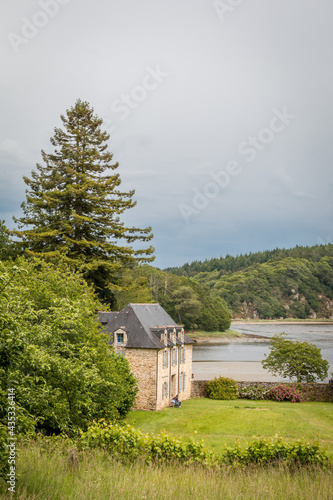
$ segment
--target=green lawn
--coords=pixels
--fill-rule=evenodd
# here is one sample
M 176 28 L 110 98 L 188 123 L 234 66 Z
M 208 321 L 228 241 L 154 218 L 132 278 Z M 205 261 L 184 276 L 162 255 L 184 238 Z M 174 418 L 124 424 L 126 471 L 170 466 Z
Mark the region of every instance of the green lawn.
M 210 332 L 199 330 L 195 330 L 187 332 L 185 334 L 191 338 L 197 339 L 214 338 L 219 338 L 242 337 L 242 333 L 239 332 L 234 330 L 229 329 L 223 332 L 218 331 Z
M 255 435 L 271 436 L 278 433 L 287 438 L 297 438 L 304 437 L 310 439 L 319 438 L 323 445 L 328 445 L 329 449 L 333 452 L 333 405 L 329 403 L 298 403 L 242 400 L 220 401 L 205 399 L 193 399 L 188 401 L 184 401 L 181 408 L 166 408 L 159 412 L 139 411 L 131 411 L 126 421 L 144 432 L 152 432 L 157 433 L 163 429 L 173 435 L 193 436 L 196 431 L 198 439 L 204 439 L 206 445 L 218 451 L 222 450 L 224 444 L 233 444 L 238 438 L 240 442 L 249 440 Z

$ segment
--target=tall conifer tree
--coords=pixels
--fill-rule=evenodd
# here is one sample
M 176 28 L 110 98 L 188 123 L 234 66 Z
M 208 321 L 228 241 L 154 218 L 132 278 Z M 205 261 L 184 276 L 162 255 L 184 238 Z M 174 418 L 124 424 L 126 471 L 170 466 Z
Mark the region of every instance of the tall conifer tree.
M 116 284 L 121 269 L 136 262 L 148 262 L 153 260 L 153 248 L 133 249 L 131 244 L 138 240 L 146 242 L 152 239 L 151 228 L 125 227 L 120 218 L 121 214 L 137 204 L 133 200 L 134 190 L 123 192 L 118 189 L 121 183 L 120 175 L 116 172 L 119 163 L 112 163 L 112 155 L 107 149 L 109 134 L 101 129 L 103 120 L 97 117 L 88 103 L 78 100 L 61 118 L 64 128 L 55 128 L 54 136 L 50 140 L 55 152 L 49 154 L 42 150 L 42 157 L 45 165 L 37 164 L 37 171 L 32 171 L 31 178 L 23 177 L 27 186 L 26 201 L 22 203 L 23 217 L 14 219 L 19 229 L 12 232 L 22 239 L 21 247 L 31 255 L 53 261 L 63 258 L 75 269 L 82 271 L 87 280 L 93 283 L 100 294 L 104 294 L 110 283 Z

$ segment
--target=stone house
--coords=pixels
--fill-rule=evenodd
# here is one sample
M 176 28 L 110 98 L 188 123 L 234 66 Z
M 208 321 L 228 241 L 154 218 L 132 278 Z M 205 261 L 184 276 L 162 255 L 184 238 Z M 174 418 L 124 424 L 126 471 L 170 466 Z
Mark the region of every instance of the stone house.
M 109 343 L 113 345 L 117 353 L 126 357 L 134 374 L 138 381 L 138 392 L 134 409 L 149 410 L 158 410 L 168 406 L 171 399 L 178 394 L 180 400 L 189 399 L 191 394 L 192 372 L 192 347 L 195 341 L 186 336 L 182 325 L 177 325 L 159 304 L 135 304 L 129 303 L 121 312 L 99 312 L 99 319 L 104 326 L 104 330 L 110 337 Z

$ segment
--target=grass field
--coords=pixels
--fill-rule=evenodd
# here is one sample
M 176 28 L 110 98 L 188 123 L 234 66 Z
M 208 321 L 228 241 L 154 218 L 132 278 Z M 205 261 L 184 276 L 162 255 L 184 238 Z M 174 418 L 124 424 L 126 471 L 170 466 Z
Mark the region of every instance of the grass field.
M 271 436 L 278 433 L 287 438 L 298 438 L 303 437 L 314 440 L 318 437 L 321 443 L 328 446 L 329 450 L 333 451 L 333 405 L 329 403 L 298 403 L 242 400 L 220 401 L 201 398 L 182 402 L 181 408 L 166 408 L 160 412 L 131 411 L 126 421 L 144 432 L 152 432 L 157 433 L 162 430 L 174 435 L 193 436 L 196 431 L 198 439 L 204 439 L 206 445 L 217 451 L 221 451 L 225 444 L 234 444 L 237 438 L 242 443 L 256 435 Z
M 18 482 L 15 496 L 10 496 L 3 481 L 0 485 L 0 498 L 22 500 L 139 500 L 143 499 L 154 500 L 250 500 L 254 499 L 273 500 L 277 499 L 310 500 L 331 500 L 333 485 L 333 469 L 307 468 L 291 470 L 281 467 L 235 469 L 227 468 L 219 471 L 209 470 L 194 466 L 185 467 L 181 465 L 149 466 L 142 463 L 135 463 L 131 465 L 123 465 L 112 459 L 103 451 L 95 450 L 78 453 L 71 449 L 49 448 L 34 444 L 28 444 L 20 448 L 20 457 L 18 463 Z
M 273 500 L 331 500 L 333 487 L 333 470 L 316 467 L 306 467 L 292 470 L 282 467 L 250 467 L 243 469 L 226 467 L 218 471 L 204 469 L 193 465 L 185 467 L 179 464 L 159 466 L 147 465 L 140 463 L 124 465 L 110 458 L 108 454 L 100 450 L 87 451 L 79 453 L 72 448 L 61 448 L 32 443 L 20 447 L 19 459 L 17 464 L 18 478 L 16 493 L 13 497 L 7 492 L 5 483 L 0 481 L 0 498 L 22 500 L 139 500 L 143 499 L 154 500 L 250 500 L 254 499 Z
M 229 329 L 223 332 L 218 331 L 212 332 L 208 332 L 200 330 L 195 330 L 187 332 L 186 333 L 187 336 L 194 339 L 216 338 L 227 338 L 234 337 L 241 338 L 242 334 L 241 333 L 234 330 Z
M 104 451 L 98 449 L 79 452 L 71 443 L 56 444 L 30 442 L 18 446 L 17 469 L 17 488 L 14 497 L 7 493 L 4 481 L 0 482 L 0 498 L 22 500 L 166 500 L 171 498 L 182 500 L 250 500 L 259 498 L 265 500 L 331 500 L 333 488 L 333 468 L 309 467 L 289 469 L 281 465 L 277 466 L 237 468 L 226 467 L 216 470 L 193 465 L 184 466 L 178 463 L 170 465 L 147 465 L 141 461 L 125 465 L 113 459 Z M 287 438 L 319 438 L 322 444 L 333 450 L 333 405 L 328 403 L 278 403 L 267 401 L 250 401 L 246 400 L 220 401 L 205 399 L 185 400 L 180 409 L 168 408 L 158 412 L 131 411 L 126 421 L 143 431 L 157 433 L 164 428 L 170 434 L 190 437 L 197 431 L 196 437 L 205 439 L 206 445 L 218 451 L 222 450 L 224 443 L 234 444 L 236 439 L 240 441 L 250 440 L 255 435 L 271 436 L 277 432 Z

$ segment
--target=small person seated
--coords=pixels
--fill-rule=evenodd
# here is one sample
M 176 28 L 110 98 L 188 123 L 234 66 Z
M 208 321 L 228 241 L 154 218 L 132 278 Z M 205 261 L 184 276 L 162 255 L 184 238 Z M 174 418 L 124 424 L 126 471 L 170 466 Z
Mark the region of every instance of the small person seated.
M 181 402 L 178 397 L 178 393 L 173 399 L 172 402 L 173 402 L 175 407 L 181 407 Z

